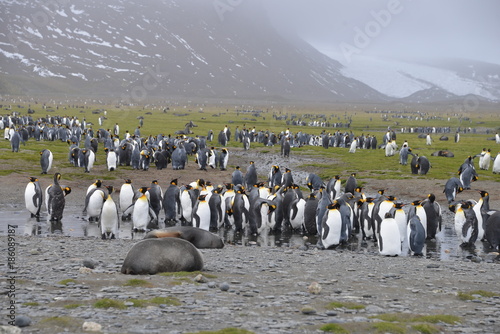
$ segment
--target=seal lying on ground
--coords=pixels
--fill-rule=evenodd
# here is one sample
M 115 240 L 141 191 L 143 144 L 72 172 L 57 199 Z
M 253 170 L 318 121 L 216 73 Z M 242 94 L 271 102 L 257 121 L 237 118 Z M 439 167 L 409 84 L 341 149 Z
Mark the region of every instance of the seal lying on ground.
M 433 156 L 450 157 L 454 157 L 454 154 L 452 152 L 444 150 L 441 150 L 439 151 L 434 152 L 430 155 Z
M 120 272 L 124 274 L 141 275 L 152 275 L 163 272 L 194 271 L 203 269 L 203 258 L 201 252 L 191 243 L 185 240 L 177 238 L 162 238 L 158 239 L 148 239 L 142 240 L 135 244 L 129 251 L 125 259 Z
M 196 247 L 200 249 L 205 248 L 224 248 L 224 243 L 222 238 L 215 234 L 200 228 L 195 227 L 191 226 L 174 226 L 163 229 L 159 229 L 151 231 L 145 235 L 144 239 L 155 238 L 162 238 L 171 237 L 178 238 L 186 240 L 190 242 Z

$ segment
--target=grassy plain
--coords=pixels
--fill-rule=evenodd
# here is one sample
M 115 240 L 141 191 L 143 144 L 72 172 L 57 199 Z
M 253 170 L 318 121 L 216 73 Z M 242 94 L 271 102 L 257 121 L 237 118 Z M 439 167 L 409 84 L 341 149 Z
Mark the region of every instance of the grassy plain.
M 398 155 L 386 158 L 382 150 L 358 150 L 354 155 L 345 148 L 328 148 L 306 146 L 292 149 L 292 156 L 304 155 L 318 158 L 318 162 L 306 162 L 303 167 L 313 167 L 322 178 L 329 178 L 335 175 L 356 172 L 359 176 L 374 179 L 393 179 L 426 178 L 444 180 L 456 175 L 457 169 L 469 155 L 473 156 L 481 152 L 483 148 L 490 149 L 493 157 L 500 151 L 500 146 L 491 140 L 500 128 L 500 118 L 496 111 L 466 114 L 446 112 L 423 112 L 413 111 L 399 112 L 375 111 L 367 112 L 358 110 L 354 111 L 324 108 L 289 108 L 275 106 L 259 108 L 260 112 L 242 106 L 236 107 L 208 106 L 204 105 L 168 106 L 123 107 L 98 105 L 64 105 L 20 104 L 11 106 L 11 110 L 3 110 L 3 116 L 15 112 L 25 115 L 30 106 L 35 112 L 31 115 L 34 119 L 49 116 L 75 116 L 90 123 L 95 132 L 98 128 L 111 129 L 118 122 L 121 138 L 127 129 L 131 134 L 139 125 L 139 119 L 143 118 L 143 125 L 140 129 L 142 136 L 163 134 L 175 136 L 175 132 L 184 129 L 186 124 L 191 121 L 195 123 L 192 136 L 206 136 L 211 129 L 214 133 L 213 146 L 217 144 L 217 134 L 227 125 L 234 132 L 236 128 L 251 128 L 278 133 L 287 129 L 294 133 L 301 132 L 318 135 L 322 132 L 349 131 L 356 135 L 366 134 L 375 135 L 379 143 L 389 127 L 397 132 L 397 142 L 400 146 L 406 139 L 414 153 L 429 157 L 432 167 L 428 175 L 423 176 L 411 175 L 409 167 L 398 164 Z M 10 143 L 3 139 L 0 143 L 0 177 L 21 172 L 36 175 L 40 172 L 39 153 L 44 148 L 50 148 L 54 155 L 54 167 L 69 167 L 68 156 L 68 144 L 60 141 L 49 142 L 29 140 L 16 155 L 10 152 Z M 429 147 L 425 142 L 425 138 L 419 138 L 417 133 L 410 133 L 409 128 L 450 127 L 450 133 L 432 133 L 433 143 Z M 314 121 L 327 121 L 331 123 L 350 123 L 350 127 L 325 127 L 292 125 L 291 120 L 301 120 L 307 123 Z M 264 153 L 279 153 L 279 147 L 265 147 L 261 144 L 252 143 L 252 149 Z M 76 171 L 65 173 L 66 178 L 92 180 L 96 177 Z M 104 170 L 105 154 L 101 149 L 97 154 L 96 168 Z M 446 150 L 454 153 L 455 158 L 433 157 L 432 152 Z M 500 177 L 491 173 L 491 169 L 481 175 L 482 179 L 500 182 Z M 461 134 L 459 143 L 454 143 L 454 135 L 457 128 L 471 130 Z M 121 176 L 119 172 L 100 175 L 101 179 L 115 179 Z M 227 147 L 242 147 L 232 137 Z M 444 134 L 450 139 L 445 142 L 438 139 Z M 98 122 L 99 117 L 103 117 L 102 127 Z M 285 116 L 287 120 L 279 118 Z

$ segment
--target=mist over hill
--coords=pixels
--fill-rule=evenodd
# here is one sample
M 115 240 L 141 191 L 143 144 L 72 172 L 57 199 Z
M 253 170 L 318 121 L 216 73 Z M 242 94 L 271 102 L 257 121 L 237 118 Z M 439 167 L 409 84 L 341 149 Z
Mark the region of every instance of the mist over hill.
M 218 99 L 276 101 L 346 102 L 350 101 L 381 102 L 406 98 L 388 93 L 364 77 L 354 75 L 340 62 L 326 55 L 293 34 L 284 34 L 276 28 L 260 1 L 149 0 L 145 1 L 110 0 L 103 2 L 58 0 L 49 2 L 40 0 L 27 2 L 8 0 L 0 3 L 2 10 L 0 20 L 3 28 L 0 34 L 0 94 L 33 95 L 45 94 L 106 97 L 126 103 L 140 103 L 152 98 Z M 423 100 L 430 99 L 425 92 L 434 93 L 432 100 L 454 98 L 465 95 L 427 80 L 420 91 Z M 484 98 L 490 100 L 500 99 L 497 87 L 493 87 Z M 500 73 L 498 66 L 492 76 Z

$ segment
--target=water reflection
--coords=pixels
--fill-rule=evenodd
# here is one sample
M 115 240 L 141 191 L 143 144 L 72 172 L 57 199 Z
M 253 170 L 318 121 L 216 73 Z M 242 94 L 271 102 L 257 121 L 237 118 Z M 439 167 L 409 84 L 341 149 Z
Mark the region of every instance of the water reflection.
M 0 235 L 7 235 L 7 228 L 9 224 L 18 226 L 16 233 L 29 236 L 63 235 L 73 237 L 101 237 L 100 229 L 97 223 L 89 222 L 76 213 L 66 212 L 62 222 L 52 222 L 47 220 L 47 216 L 43 215 L 38 218 L 32 218 L 24 211 L 0 211 L 2 218 L 0 225 Z M 479 257 L 486 257 L 500 261 L 500 255 L 491 252 L 493 251 L 487 242 L 477 241 L 473 248 L 462 248 L 452 226 L 445 226 L 442 231 L 437 234 L 436 240 L 427 240 L 423 252 L 425 258 L 432 259 L 438 259 L 442 261 L 473 260 Z M 247 246 L 266 247 L 309 248 L 315 246 L 318 240 L 316 236 L 308 236 L 287 230 L 277 233 L 271 232 L 256 236 L 236 232 L 230 229 L 221 229 L 217 233 L 228 244 Z M 378 254 L 377 244 L 370 240 L 364 241 L 359 237 L 355 236 L 350 239 L 348 244 L 337 247 L 337 251 L 348 251 L 374 254 Z M 141 240 L 144 236 L 144 232 L 132 232 L 132 221 L 120 221 L 120 225 L 117 238 Z M 403 256 L 411 256 L 407 244 L 403 244 Z

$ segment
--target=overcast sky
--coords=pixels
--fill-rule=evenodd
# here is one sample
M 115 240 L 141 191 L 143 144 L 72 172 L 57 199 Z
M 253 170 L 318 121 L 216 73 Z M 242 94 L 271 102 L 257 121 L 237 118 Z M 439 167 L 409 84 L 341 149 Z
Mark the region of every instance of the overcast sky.
M 402 60 L 412 58 L 423 59 L 449 57 L 475 59 L 500 64 L 500 0 L 494 0 L 329 0 L 263 0 L 273 22 L 287 30 L 293 31 L 323 52 L 335 54 L 344 62 L 357 55 L 394 57 Z

